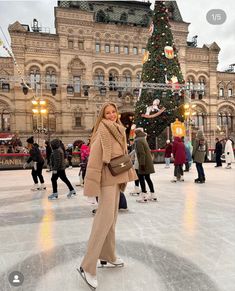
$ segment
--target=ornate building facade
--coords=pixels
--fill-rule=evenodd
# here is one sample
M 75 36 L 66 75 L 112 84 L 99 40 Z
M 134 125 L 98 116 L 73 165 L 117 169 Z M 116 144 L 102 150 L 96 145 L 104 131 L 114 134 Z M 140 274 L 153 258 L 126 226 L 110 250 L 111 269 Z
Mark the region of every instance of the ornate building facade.
M 142 67 L 142 58 L 149 35 L 148 30 L 152 13 L 149 2 L 127 1 L 123 2 L 115 1 L 58 1 L 58 5 L 55 9 L 55 34 L 41 32 L 35 19 L 32 28 L 17 21 L 9 26 L 9 31 L 11 38 L 11 46 L 18 66 L 14 65 L 12 59 L 8 57 L 0 57 L 0 132 L 18 132 L 23 139 L 45 127 L 49 136 L 59 137 L 66 143 L 70 143 L 77 139 L 88 139 L 98 112 L 104 101 L 110 100 L 117 103 L 121 112 L 133 112 L 136 100 L 135 84 L 139 83 Z M 197 115 L 190 116 L 188 121 L 194 129 L 203 128 L 211 144 L 214 145 L 214 137 L 219 135 L 223 136 L 234 133 L 235 99 L 235 73 L 217 71 L 219 47 L 216 43 L 198 48 L 191 43 L 187 43 L 188 29 L 189 24 L 183 21 L 176 2 L 168 2 L 169 17 L 182 71 L 188 86 L 191 90 L 186 101 L 197 106 L 193 109 Z M 38 105 L 34 115 L 31 109 L 35 109 L 32 102 L 46 100 L 46 112 L 38 114 L 43 106 Z M 31 90 L 20 83 L 19 68 Z

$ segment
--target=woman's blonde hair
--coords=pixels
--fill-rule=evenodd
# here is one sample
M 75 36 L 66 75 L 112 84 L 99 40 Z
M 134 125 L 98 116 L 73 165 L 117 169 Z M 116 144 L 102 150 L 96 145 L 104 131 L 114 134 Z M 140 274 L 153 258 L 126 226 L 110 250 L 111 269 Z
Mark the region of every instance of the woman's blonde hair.
M 118 109 L 116 104 L 112 102 L 105 102 L 102 107 L 96 120 L 95 124 L 93 128 L 91 139 L 91 143 L 92 143 L 96 132 L 98 128 L 100 123 L 104 117 L 105 109 L 109 106 L 113 106 L 115 109 L 117 113 L 117 119 L 116 123 L 120 124 L 121 126 L 122 124 L 120 120 Z

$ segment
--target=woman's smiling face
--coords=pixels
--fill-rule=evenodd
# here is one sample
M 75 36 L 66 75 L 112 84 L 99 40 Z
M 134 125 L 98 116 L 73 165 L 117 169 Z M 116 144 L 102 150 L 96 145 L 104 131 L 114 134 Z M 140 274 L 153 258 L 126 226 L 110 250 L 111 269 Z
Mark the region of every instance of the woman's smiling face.
M 104 113 L 104 118 L 111 121 L 116 122 L 118 117 L 117 114 L 116 108 L 114 106 L 110 105 L 109 105 L 105 108 Z

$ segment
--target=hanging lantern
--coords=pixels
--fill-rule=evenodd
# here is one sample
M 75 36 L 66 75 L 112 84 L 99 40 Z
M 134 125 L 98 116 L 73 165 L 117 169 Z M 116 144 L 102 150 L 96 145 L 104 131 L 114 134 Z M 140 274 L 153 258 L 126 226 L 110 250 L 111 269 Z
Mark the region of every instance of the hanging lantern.
M 165 46 L 164 49 L 165 57 L 169 59 L 173 59 L 174 57 L 174 51 L 172 47 L 170 46 Z
M 145 51 L 143 57 L 142 62 L 143 64 L 148 60 L 149 56 L 149 51 Z
M 181 137 L 186 135 L 186 131 L 184 123 L 179 121 L 177 118 L 176 120 L 173 124 L 172 122 L 171 125 L 172 135 L 175 137 Z

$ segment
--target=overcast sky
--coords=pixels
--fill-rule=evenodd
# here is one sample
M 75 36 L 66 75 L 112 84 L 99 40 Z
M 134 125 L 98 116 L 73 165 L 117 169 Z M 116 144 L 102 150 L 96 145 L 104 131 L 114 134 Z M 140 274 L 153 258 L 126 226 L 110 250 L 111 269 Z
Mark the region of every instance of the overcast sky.
M 235 0 L 177 0 L 177 3 L 184 21 L 190 23 L 189 28 L 189 34 L 188 41 L 195 35 L 198 35 L 198 47 L 200 47 L 204 44 L 209 44 L 215 41 L 221 49 L 219 56 L 220 63 L 218 67 L 219 70 L 224 70 L 231 64 L 235 63 Z M 5 32 L 9 42 L 8 25 L 18 20 L 20 23 L 25 24 L 32 25 L 32 21 L 35 17 L 39 22 L 40 26 L 50 28 L 51 33 L 55 33 L 54 24 L 54 8 L 57 4 L 57 1 L 53 0 L 47 0 L 37 1 L 33 0 L 23 1 L 14 1 L 10 0 L 4 1 L 0 0 L 0 38 L 6 42 L 1 29 Z M 206 19 L 206 13 L 212 9 L 223 9 L 227 16 L 227 19 L 225 23 L 221 25 L 213 25 L 208 23 Z M 1 50 L 0 55 L 3 56 L 3 50 Z

